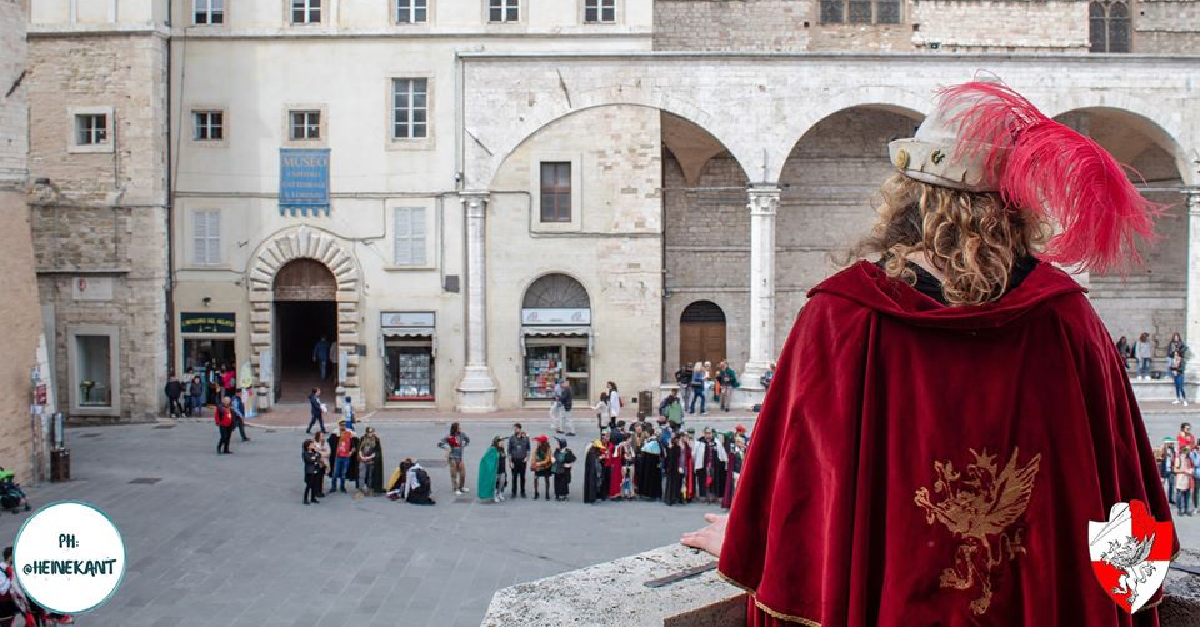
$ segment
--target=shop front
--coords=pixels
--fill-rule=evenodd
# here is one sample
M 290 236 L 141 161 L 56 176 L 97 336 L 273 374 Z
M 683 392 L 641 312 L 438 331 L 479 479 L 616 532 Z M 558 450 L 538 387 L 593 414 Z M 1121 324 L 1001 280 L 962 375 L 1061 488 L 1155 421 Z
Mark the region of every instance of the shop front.
M 208 383 L 209 392 L 205 403 L 216 403 L 215 394 L 212 387 L 218 378 L 222 367 L 238 367 L 235 348 L 236 336 L 236 313 L 182 312 L 180 316 L 180 334 L 183 346 L 182 357 L 183 370 L 178 374 L 182 379 L 189 369 L 204 382 Z
M 591 313 L 589 308 L 523 308 L 522 313 L 521 343 L 524 365 L 524 398 L 527 403 L 553 399 L 555 381 L 569 381 L 575 397 L 586 403 L 590 396 L 591 357 L 593 353 L 591 325 Z
M 433 402 L 435 398 L 436 318 L 434 312 L 381 312 L 381 341 L 384 363 L 384 401 L 390 403 Z

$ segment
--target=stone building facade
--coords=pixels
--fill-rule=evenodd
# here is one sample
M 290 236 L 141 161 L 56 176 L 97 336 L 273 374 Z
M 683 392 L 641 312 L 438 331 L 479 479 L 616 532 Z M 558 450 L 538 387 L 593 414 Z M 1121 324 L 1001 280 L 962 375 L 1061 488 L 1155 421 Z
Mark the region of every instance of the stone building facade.
M 0 292 L 5 296 L 0 305 L 0 316 L 4 319 L 8 335 L 5 345 L 6 358 L 0 366 L 0 385 L 6 392 L 0 396 L 0 466 L 15 471 L 21 481 L 36 479 L 34 443 L 40 431 L 31 421 L 30 410 L 32 398 L 31 369 L 37 365 L 36 356 L 42 325 L 39 309 L 29 225 L 29 212 L 26 202 L 27 170 L 27 97 L 28 91 L 25 38 L 26 0 L 0 0 L 0 209 L 10 222 L 0 233 L 0 250 L 4 251 L 6 271 L 0 278 Z
M 1152 331 L 1164 343 L 1176 329 L 1200 338 L 1200 283 L 1191 220 L 1200 219 L 1197 81 L 1198 0 L 1070 2 L 858 0 L 581 0 L 576 3 L 495 0 L 270 2 L 48 1 L 33 13 L 33 176 L 50 180 L 35 187 L 35 230 L 43 303 L 54 304 L 59 363 L 71 362 L 72 327 L 119 329 L 122 359 L 138 357 L 121 377 L 121 418 L 135 419 L 158 408 L 166 369 L 206 374 L 227 362 L 252 389 L 257 408 L 299 402 L 318 385 L 331 407 L 456 409 L 545 408 L 554 377 L 568 380 L 591 403 L 610 380 L 629 399 L 635 391 L 657 389 L 684 362 L 727 359 L 744 376 L 739 405 L 758 399 L 758 375 L 770 366 L 810 288 L 838 267 L 846 250 L 872 225 L 872 193 L 891 171 L 884 144 L 912 133 L 932 104 L 932 90 L 989 69 L 1137 169 L 1147 193 L 1167 205 L 1158 223 L 1164 238 L 1131 277 L 1092 276 L 1093 301 L 1116 335 Z M 107 157 L 72 152 L 61 120 L 73 114 L 54 90 L 72 92 L 71 107 L 144 107 L 131 114 L 114 111 L 120 143 Z M 97 303 L 76 297 L 84 267 L 111 286 L 114 300 Z
M 95 422 L 144 421 L 161 414 L 166 402 L 162 390 L 167 377 L 168 239 L 167 179 L 167 55 L 165 17 L 156 3 L 127 0 L 113 3 L 52 1 L 33 2 L 29 16 L 30 176 L 33 184 L 30 199 L 38 287 L 52 343 L 59 405 L 73 420 Z

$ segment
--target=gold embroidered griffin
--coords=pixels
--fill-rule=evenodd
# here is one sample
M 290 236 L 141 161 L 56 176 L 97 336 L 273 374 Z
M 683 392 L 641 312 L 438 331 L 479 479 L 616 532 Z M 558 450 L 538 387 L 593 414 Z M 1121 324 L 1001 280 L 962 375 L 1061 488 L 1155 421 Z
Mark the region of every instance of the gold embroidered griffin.
M 916 491 L 913 501 L 925 511 L 927 523 L 941 522 L 954 536 L 962 540 L 957 549 L 955 563 L 941 572 L 940 587 L 967 590 L 978 584 L 982 594 L 970 603 L 970 610 L 977 615 L 985 614 L 991 606 L 993 591 L 992 577 L 994 568 L 1003 561 L 1010 561 L 1026 551 L 1022 544 L 1020 522 L 1028 506 L 1040 464 L 1040 453 L 1023 465 L 1018 463 L 1020 448 L 1016 448 L 1003 469 L 997 471 L 994 455 L 969 449 L 974 458 L 962 472 L 955 469 L 952 461 L 934 461 L 933 495 L 924 487 Z

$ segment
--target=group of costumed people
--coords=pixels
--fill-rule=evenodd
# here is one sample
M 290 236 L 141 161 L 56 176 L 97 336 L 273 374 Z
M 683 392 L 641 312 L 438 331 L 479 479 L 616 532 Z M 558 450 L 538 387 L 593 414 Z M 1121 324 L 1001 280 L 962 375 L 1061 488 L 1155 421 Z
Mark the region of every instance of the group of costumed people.
M 914 136 L 889 144 L 893 173 L 880 188 L 876 229 L 848 254 L 846 268 L 812 288 L 779 358 L 729 515 L 708 514 L 709 526 L 683 536 L 682 543 L 716 554 L 722 578 L 748 591 L 747 626 L 1056 625 L 1157 626 L 1162 590 L 1142 571 L 1162 569 L 1179 551 L 1179 539 L 1148 519 L 1166 523 L 1173 517 L 1156 470 L 1155 459 L 1122 359 L 1113 351 L 1109 333 L 1080 286 L 1061 266 L 1102 273 L 1138 263 L 1140 242 L 1153 240 L 1154 206 L 1143 197 L 1120 164 L 1096 142 L 1043 114 L 1026 98 L 994 79 L 946 87 Z M 1109 519 L 1131 525 L 1133 541 L 1150 550 L 1135 582 L 1111 562 L 1092 558 L 1089 529 Z
M 583 485 L 582 502 L 587 503 L 627 500 L 661 501 L 667 505 L 683 505 L 697 501 L 729 508 L 732 502 L 749 442 L 745 428 L 739 425 L 733 432 L 720 433 L 705 427 L 698 437 L 695 428 L 665 425 L 658 432 L 647 422 L 636 422 L 628 431 L 624 422 L 618 422 L 616 426 L 602 429 L 599 437 L 588 445 L 582 459 Z M 573 469 L 580 460 L 565 438 L 558 437 L 553 448 L 548 437 L 543 435 L 533 438 L 535 445 L 529 456 L 529 467 L 533 475 L 535 499 L 551 499 L 551 479 L 555 501 L 569 501 Z M 510 465 L 506 461 L 506 449 L 511 451 L 508 440 L 526 438 L 519 425 L 511 438 L 495 437 L 480 462 L 478 481 L 478 499 L 501 503 L 508 485 Z M 525 497 L 524 478 L 513 474 L 513 497 L 519 480 L 521 496 Z M 523 460 L 513 471 L 524 474 Z
M 388 479 L 384 479 L 384 452 L 381 440 L 373 427 L 367 427 L 361 438 L 355 433 L 353 419 L 339 421 L 337 430 L 325 439 L 322 432 L 317 432 L 313 438 L 304 440 L 302 455 L 305 471 L 304 504 L 317 503 L 329 493 L 346 491 L 345 484 L 353 481 L 356 491 L 366 496 L 380 496 L 386 494 L 390 500 L 401 500 L 420 505 L 433 505 L 429 475 L 418 463 L 409 458 L 402 461 Z M 326 475 L 331 479 L 328 493 L 324 490 L 323 479 Z

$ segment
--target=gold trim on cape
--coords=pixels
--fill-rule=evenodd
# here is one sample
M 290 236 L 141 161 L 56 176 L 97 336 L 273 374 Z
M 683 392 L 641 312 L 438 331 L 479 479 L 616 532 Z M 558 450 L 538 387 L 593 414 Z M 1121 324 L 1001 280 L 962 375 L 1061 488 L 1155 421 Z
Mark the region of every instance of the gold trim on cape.
M 992 577 L 994 569 L 1003 562 L 1010 562 L 1027 550 L 1022 544 L 1020 523 L 1028 506 L 1041 458 L 1040 452 L 1023 466 L 1018 464 L 1019 448 L 1015 448 L 1004 469 L 997 471 L 995 455 L 968 449 L 974 458 L 962 472 L 955 469 L 951 460 L 934 461 L 933 493 L 943 497 L 939 502 L 933 502 L 928 488 L 919 488 L 914 495 L 914 503 L 925 511 L 927 523 L 941 522 L 954 536 L 962 540 L 958 545 L 954 564 L 941 572 L 940 587 L 964 590 L 979 587 L 981 595 L 969 604 L 974 615 L 985 615 L 991 607 L 993 591 Z
M 777 611 L 764 604 L 758 600 L 756 590 L 750 587 L 744 585 L 724 573 L 719 568 L 716 572 L 718 577 L 731 585 L 748 593 L 752 596 L 756 607 L 776 619 L 799 624 L 805 627 L 821 627 L 821 623 L 801 617 Z

